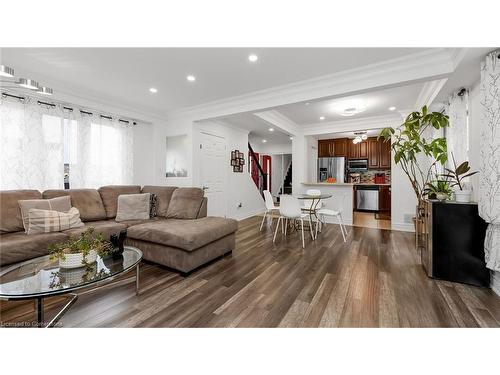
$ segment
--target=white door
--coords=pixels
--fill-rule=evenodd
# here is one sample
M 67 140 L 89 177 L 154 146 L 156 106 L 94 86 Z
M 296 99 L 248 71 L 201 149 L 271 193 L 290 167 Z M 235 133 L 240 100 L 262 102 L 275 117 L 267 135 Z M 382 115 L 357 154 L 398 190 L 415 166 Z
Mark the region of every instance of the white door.
M 200 147 L 200 180 L 206 196 L 208 200 L 207 212 L 209 216 L 213 216 L 226 217 L 226 199 L 224 199 L 226 174 L 229 162 L 227 156 L 226 143 L 224 138 L 213 135 L 202 133 Z

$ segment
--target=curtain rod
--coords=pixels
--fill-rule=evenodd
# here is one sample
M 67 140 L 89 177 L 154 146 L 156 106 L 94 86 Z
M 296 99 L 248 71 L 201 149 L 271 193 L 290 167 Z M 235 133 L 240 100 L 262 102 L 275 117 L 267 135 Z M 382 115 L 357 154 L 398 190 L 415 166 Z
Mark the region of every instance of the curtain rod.
M 55 107 L 59 105 L 64 109 L 72 112 L 74 109 L 71 104 L 64 102 L 58 101 L 48 102 L 42 101 L 30 96 L 21 96 L 13 94 L 6 92 L 2 92 L 2 97 L 8 97 L 20 100 L 22 102 L 28 99 L 36 100 L 37 104 L 46 106 Z M 119 118 L 123 116 L 113 115 L 107 115 L 99 114 L 100 118 L 105 118 L 109 120 L 116 118 L 119 122 L 128 124 L 137 125 L 140 123 L 147 124 L 152 124 L 148 122 L 130 118 Z M 94 111 L 90 110 L 78 109 L 80 113 L 92 116 L 96 112 L 101 112 L 99 111 Z

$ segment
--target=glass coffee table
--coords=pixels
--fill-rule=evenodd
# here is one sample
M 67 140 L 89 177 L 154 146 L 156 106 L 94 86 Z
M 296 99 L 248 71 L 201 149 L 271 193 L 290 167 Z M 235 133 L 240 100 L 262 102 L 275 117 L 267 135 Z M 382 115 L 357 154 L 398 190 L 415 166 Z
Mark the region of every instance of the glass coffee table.
M 57 261 L 51 261 L 49 256 L 40 257 L 10 266 L 0 272 L 0 300 L 21 300 L 32 299 L 36 300 L 37 312 L 37 327 L 53 327 L 70 307 L 76 302 L 78 295 L 72 292 L 82 288 L 98 287 L 135 268 L 136 272 L 136 294 L 139 294 L 139 264 L 142 258 L 142 252 L 135 247 L 125 246 L 123 254 L 115 257 L 111 256 L 104 258 L 98 257 L 96 262 L 90 265 L 75 269 L 66 269 L 60 268 Z M 51 321 L 45 324 L 44 315 L 44 298 L 51 297 L 59 295 L 68 298 L 68 302 L 56 315 Z

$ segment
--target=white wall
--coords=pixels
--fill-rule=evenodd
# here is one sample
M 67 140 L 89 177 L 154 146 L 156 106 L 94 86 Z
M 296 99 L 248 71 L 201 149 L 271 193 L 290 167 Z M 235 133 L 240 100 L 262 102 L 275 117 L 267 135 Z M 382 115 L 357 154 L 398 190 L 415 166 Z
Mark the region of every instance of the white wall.
M 134 156 L 133 160 L 134 178 L 133 183 L 141 186 L 154 184 L 155 157 L 154 138 L 154 124 L 141 124 L 134 127 L 133 132 Z
M 200 186 L 200 179 L 199 181 L 200 172 L 199 168 L 201 153 L 199 147 L 201 132 L 212 134 L 224 138 L 227 146 L 226 191 L 226 206 L 227 212 L 225 216 L 239 220 L 258 214 L 263 212 L 265 208 L 264 201 L 251 177 L 247 167 L 248 163 L 248 132 L 235 127 L 231 127 L 220 124 L 213 121 L 204 121 L 195 124 L 193 128 L 192 137 L 194 146 L 193 161 L 193 171 L 192 176 L 193 186 Z M 246 163 L 243 173 L 234 173 L 230 164 L 230 155 L 231 151 L 236 149 L 244 153 Z

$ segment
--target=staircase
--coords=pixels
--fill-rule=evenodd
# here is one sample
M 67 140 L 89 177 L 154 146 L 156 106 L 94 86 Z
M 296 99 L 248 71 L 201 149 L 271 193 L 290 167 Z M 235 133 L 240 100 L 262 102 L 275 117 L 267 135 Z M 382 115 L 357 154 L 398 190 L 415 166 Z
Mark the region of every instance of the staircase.
M 279 195 L 284 194 L 292 194 L 292 162 L 289 163 L 286 173 L 285 178 L 281 187 L 280 188 L 278 195 L 278 202 L 279 200 Z

